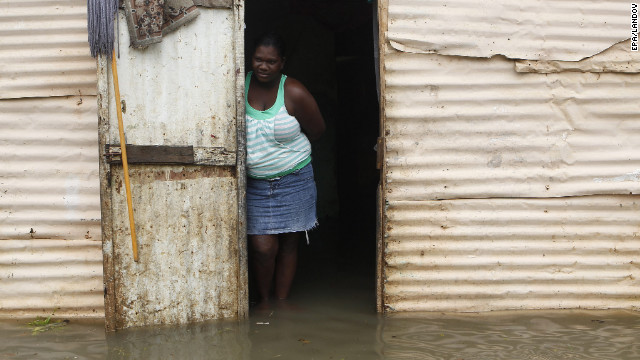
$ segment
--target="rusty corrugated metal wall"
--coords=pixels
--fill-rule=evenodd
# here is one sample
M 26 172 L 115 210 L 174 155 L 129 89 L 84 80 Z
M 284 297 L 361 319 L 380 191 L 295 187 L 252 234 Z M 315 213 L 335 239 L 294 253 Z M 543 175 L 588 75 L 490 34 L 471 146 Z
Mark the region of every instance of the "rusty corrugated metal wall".
M 85 1 L 38 1 L 0 1 L 0 91 L 0 255 L 0 316 L 29 316 L 49 314 L 56 309 L 57 315 L 103 317 L 102 267 L 96 112 L 96 64 L 89 54 L 87 39 Z
M 381 226 L 379 307 L 388 311 L 480 311 L 510 309 L 593 308 L 637 308 L 640 297 L 638 259 L 640 252 L 640 141 L 640 77 L 637 73 L 639 58 L 624 40 L 629 38 L 630 10 L 628 2 L 512 1 L 481 2 L 388 0 L 380 3 L 382 89 L 384 145 Z

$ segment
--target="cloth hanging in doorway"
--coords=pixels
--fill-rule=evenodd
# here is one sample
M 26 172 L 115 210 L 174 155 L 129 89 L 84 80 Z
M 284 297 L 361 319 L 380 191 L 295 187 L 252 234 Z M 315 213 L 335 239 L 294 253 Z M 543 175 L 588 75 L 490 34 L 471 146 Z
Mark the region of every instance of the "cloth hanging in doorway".
M 155 43 L 161 42 L 163 35 L 174 30 L 197 17 L 200 14 L 193 0 L 124 0 L 125 10 L 130 38 L 130 43 L 132 47 L 137 48 L 145 47 Z

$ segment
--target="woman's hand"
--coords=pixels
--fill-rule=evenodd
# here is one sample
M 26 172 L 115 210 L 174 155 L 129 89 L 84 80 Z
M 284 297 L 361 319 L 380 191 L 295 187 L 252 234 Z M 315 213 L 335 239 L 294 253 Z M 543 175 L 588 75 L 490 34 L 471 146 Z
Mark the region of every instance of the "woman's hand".
M 318 139 L 324 132 L 326 127 L 318 106 L 315 100 L 309 91 L 305 88 L 303 84 L 291 77 L 287 77 L 284 87 L 285 105 L 289 114 L 297 119 L 303 131 L 311 141 Z

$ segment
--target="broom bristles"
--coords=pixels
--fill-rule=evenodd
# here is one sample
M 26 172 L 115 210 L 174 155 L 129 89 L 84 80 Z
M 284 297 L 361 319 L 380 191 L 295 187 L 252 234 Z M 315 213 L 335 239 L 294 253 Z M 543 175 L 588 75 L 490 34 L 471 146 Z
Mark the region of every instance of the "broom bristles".
M 87 7 L 88 37 L 91 52 L 91 56 L 95 58 L 100 54 L 105 55 L 110 58 L 112 54 L 115 39 L 114 30 L 114 21 L 118 8 L 119 0 L 88 0 Z

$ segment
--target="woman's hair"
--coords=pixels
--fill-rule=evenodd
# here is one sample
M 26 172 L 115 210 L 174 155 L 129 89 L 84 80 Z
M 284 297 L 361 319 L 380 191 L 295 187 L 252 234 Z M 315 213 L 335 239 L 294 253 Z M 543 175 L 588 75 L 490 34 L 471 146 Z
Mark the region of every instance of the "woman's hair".
M 275 48 L 278 54 L 282 58 L 284 58 L 286 53 L 286 45 L 284 39 L 278 34 L 276 32 L 270 31 L 257 38 L 254 43 L 254 52 L 260 46 L 271 47 Z

